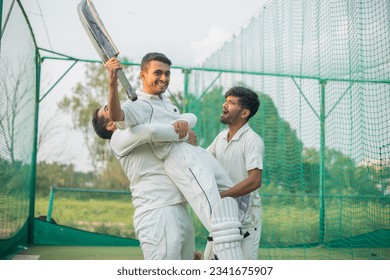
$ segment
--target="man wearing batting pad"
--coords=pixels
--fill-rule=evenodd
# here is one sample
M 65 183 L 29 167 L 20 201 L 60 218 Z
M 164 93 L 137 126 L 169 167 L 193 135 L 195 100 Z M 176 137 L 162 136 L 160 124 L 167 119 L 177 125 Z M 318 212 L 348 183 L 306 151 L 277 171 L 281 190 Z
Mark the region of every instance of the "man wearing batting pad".
M 221 199 L 217 187 L 215 177 L 211 170 L 202 163 L 203 158 L 195 147 L 185 142 L 179 143 L 172 142 L 168 143 L 150 143 L 150 147 L 159 158 L 164 159 L 164 167 L 168 175 L 176 184 L 203 224 L 214 237 L 214 252 L 219 259 L 242 259 L 240 226 L 238 205 L 235 200 L 230 198 Z M 180 117 L 179 111 L 163 94 L 168 86 L 170 79 L 170 60 L 164 55 L 157 53 L 149 53 L 142 59 L 140 76 L 143 84 L 143 92 L 137 92 L 138 100 L 134 102 L 130 101 L 120 104 L 118 95 L 116 71 L 122 67 L 116 58 L 109 59 L 105 64 L 110 76 L 110 91 L 108 101 L 108 107 L 102 107 L 98 112 L 97 117 L 104 116 L 105 109 L 110 125 L 104 127 L 108 130 L 125 129 L 139 124 L 156 123 L 172 123 Z M 185 121 L 180 124 L 180 129 L 189 129 Z
M 263 139 L 256 133 L 251 128 L 248 123 L 249 119 L 256 114 L 260 105 L 258 95 L 250 89 L 242 87 L 233 87 L 225 93 L 225 102 L 222 107 L 222 113 L 220 119 L 221 123 L 228 125 L 228 128 L 218 134 L 207 150 L 215 156 L 218 161 L 222 164 L 234 182 L 234 186 L 225 191 L 221 192 L 221 196 L 235 197 L 238 201 L 241 209 L 246 208 L 244 217 L 242 223 L 242 231 L 244 235 L 242 242 L 242 249 L 245 259 L 257 259 L 259 244 L 261 233 L 261 224 L 262 214 L 261 199 L 258 190 L 261 186 L 263 165 L 264 145 Z
M 110 139 L 110 144 L 115 155 L 118 159 L 130 182 L 130 189 L 132 194 L 133 206 L 135 210 L 133 219 L 136 235 L 140 242 L 143 254 L 145 260 L 192 260 L 194 256 L 195 243 L 192 219 L 187 210 L 185 198 L 175 184 L 167 175 L 164 169 L 162 160 L 156 157 L 147 142 L 141 139 L 148 137 L 152 137 L 154 133 L 162 129 L 158 127 L 151 131 L 142 130 L 142 126 L 122 130 L 116 129 L 115 124 L 107 117 L 107 111 L 102 112 L 105 118 L 97 118 L 98 110 L 95 110 L 93 120 L 93 125 L 97 133 L 101 138 Z M 128 139 L 135 139 L 134 145 L 129 145 Z M 191 118 L 187 118 L 187 122 L 191 122 Z M 108 130 L 100 128 L 108 126 Z M 129 138 L 129 133 L 133 134 Z M 174 130 L 173 134 L 177 135 Z

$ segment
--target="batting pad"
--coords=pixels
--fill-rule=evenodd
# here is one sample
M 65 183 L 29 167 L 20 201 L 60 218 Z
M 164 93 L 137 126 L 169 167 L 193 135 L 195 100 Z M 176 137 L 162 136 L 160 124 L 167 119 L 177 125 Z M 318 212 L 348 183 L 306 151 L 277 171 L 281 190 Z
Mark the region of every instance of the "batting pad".
M 241 241 L 243 237 L 240 230 L 241 224 L 239 220 L 239 211 L 237 203 L 235 199 L 228 197 L 222 199 L 214 208 L 212 213 L 211 220 L 213 247 L 214 253 L 219 260 L 244 260 L 241 248 Z

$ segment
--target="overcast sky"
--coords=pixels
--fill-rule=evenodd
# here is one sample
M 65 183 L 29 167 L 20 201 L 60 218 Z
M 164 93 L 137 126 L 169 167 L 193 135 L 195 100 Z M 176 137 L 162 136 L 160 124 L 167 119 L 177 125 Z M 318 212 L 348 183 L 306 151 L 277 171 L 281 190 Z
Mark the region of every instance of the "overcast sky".
M 154 50 L 166 53 L 171 58 L 175 65 L 186 66 L 193 66 L 208 55 L 243 26 L 261 9 L 265 2 L 264 0 L 246 0 L 242 1 L 234 0 L 168 0 L 164 1 L 156 0 L 117 0 L 113 1 L 101 0 L 94 0 L 93 2 L 103 22 L 121 53 L 138 62 L 146 52 Z M 84 58 L 98 58 L 87 37 L 78 18 L 77 7 L 79 0 L 24 0 L 25 9 L 31 21 L 39 46 L 69 55 Z

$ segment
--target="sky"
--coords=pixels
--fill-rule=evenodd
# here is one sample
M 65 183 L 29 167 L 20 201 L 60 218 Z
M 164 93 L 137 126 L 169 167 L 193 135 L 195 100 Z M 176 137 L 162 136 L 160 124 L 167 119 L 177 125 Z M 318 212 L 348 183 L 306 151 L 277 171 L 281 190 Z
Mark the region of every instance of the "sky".
M 121 53 L 138 63 L 147 50 L 158 50 L 169 56 L 175 65 L 186 66 L 193 66 L 207 56 L 243 26 L 261 9 L 265 2 L 264 0 L 214 0 L 210 1 L 200 0 L 117 0 L 113 1 L 101 0 L 94 0 L 93 2 L 103 22 Z M 98 58 L 82 27 L 77 14 L 77 6 L 80 0 L 24 0 L 25 9 L 32 23 L 39 46 L 72 56 L 84 58 Z
M 209 55 L 220 47 L 251 20 L 265 4 L 266 0 L 214 0 L 210 1 L 200 0 L 117 0 L 113 1 L 101 0 L 94 0 L 93 2 L 104 24 L 120 52 L 119 58 L 125 56 L 134 62 L 139 63 L 144 54 L 151 51 L 156 51 L 164 53 L 170 58 L 175 66 L 187 67 L 196 66 L 206 59 Z M 78 0 L 21 0 L 30 21 L 39 47 L 61 54 L 77 58 L 99 60 L 97 53 L 93 48 L 80 22 L 77 11 Z M 58 83 L 46 96 L 40 103 L 40 130 L 45 129 L 46 137 L 38 153 L 38 161 L 73 163 L 77 169 L 85 171 L 91 169 L 87 151 L 83 146 L 81 134 L 74 130 L 69 115 L 59 113 L 56 104 L 65 96 L 69 96 L 77 82 L 82 81 L 84 69 L 83 64 L 77 64 Z M 45 95 L 70 66 L 69 62 L 47 59 L 42 65 L 41 90 L 41 97 Z M 170 90 L 174 91 L 183 87 L 183 76 L 179 73 L 172 74 Z M 42 50 L 41 55 L 56 56 Z

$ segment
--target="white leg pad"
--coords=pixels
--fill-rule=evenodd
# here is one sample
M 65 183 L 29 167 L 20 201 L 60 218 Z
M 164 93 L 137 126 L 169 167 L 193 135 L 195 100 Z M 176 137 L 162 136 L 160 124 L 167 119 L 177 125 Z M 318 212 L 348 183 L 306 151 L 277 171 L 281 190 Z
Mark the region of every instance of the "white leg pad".
M 238 205 L 235 199 L 228 197 L 223 199 L 214 207 L 211 218 L 211 222 L 213 243 L 213 251 L 219 260 L 244 260 L 241 248 L 241 241 L 243 237 L 241 233 L 241 223 L 239 220 L 239 212 Z

